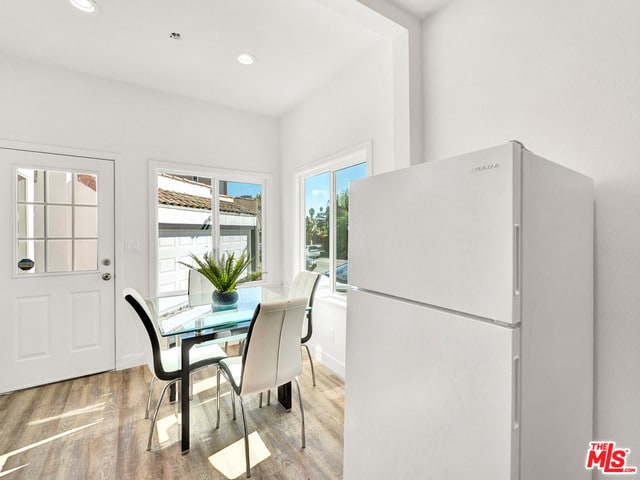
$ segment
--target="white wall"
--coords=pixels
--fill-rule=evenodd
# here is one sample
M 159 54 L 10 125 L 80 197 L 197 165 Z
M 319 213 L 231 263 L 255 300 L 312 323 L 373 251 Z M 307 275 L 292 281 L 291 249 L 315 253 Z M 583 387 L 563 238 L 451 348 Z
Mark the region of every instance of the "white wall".
M 311 165 L 327 157 L 366 141 L 372 140 L 374 174 L 394 169 L 394 131 L 392 51 L 391 45 L 385 45 L 373 50 L 358 62 L 281 119 L 282 217 L 288 219 L 282 226 L 283 281 L 288 284 L 301 266 L 295 262 L 296 251 L 302 256 L 295 242 L 300 236 L 291 220 L 298 214 L 295 193 L 295 172 L 302 167 Z M 314 334 L 310 343 L 315 355 L 339 375 L 344 376 L 345 302 L 334 298 L 318 298 L 314 306 Z M 335 332 L 335 340 L 329 339 L 332 328 Z
M 602 0 L 485 0 L 481 1 L 459 0 L 424 21 L 424 84 L 425 156 L 427 161 L 518 139 L 534 152 L 593 177 L 596 190 L 596 275 L 595 286 L 596 336 L 595 439 L 616 440 L 619 446 L 631 449 L 629 464 L 640 467 L 640 220 L 640 54 L 640 3 L 635 0 L 620 0 L 612 3 Z
M 394 110 L 394 151 L 396 169 L 422 162 L 422 64 L 422 22 L 406 10 L 398 6 L 394 0 L 316 0 L 328 7 L 394 42 L 392 47 L 394 86 L 393 94 Z
M 423 139 L 422 130 L 423 126 L 422 91 L 423 84 L 422 71 L 422 26 L 420 20 L 407 11 L 400 7 L 392 0 L 359 0 L 357 1 L 390 20 L 394 25 L 390 28 L 396 28 L 400 26 L 405 30 L 404 34 L 396 39 L 394 43 L 394 82 L 398 87 L 402 84 L 403 88 L 394 88 L 394 107 L 396 118 L 394 135 L 397 140 L 395 164 L 397 168 L 414 165 L 421 162 L 423 153 Z M 409 160 L 409 164 L 404 163 L 405 157 Z M 365 21 L 363 16 L 360 21 Z M 331 0 L 322 0 L 326 2 Z
M 0 141 L 5 140 L 117 153 L 116 180 L 120 244 L 116 245 L 117 285 L 136 287 L 144 295 L 149 294 L 149 221 L 148 163 L 150 159 L 231 169 L 272 173 L 277 180 L 279 171 L 279 126 L 277 120 L 103 79 L 0 55 Z M 131 327 L 128 313 L 118 293 L 116 315 L 117 346 L 116 351 L 118 369 L 141 362 L 136 330 Z M 274 216 L 272 225 L 273 263 L 269 268 L 270 280 L 280 281 L 279 237 L 280 228 L 278 180 L 274 186 Z M 127 253 L 123 245 L 128 241 L 140 241 L 141 253 Z

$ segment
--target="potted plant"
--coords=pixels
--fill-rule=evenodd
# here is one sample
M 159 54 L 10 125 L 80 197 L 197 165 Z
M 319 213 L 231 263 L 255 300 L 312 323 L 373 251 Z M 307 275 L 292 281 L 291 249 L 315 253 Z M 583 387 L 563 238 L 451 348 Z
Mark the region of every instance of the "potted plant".
M 252 262 L 253 258 L 248 256 L 246 250 L 236 259 L 235 253 L 225 253 L 219 258 L 215 258 L 212 253 L 206 252 L 202 259 L 192 253 L 190 255 L 196 265 L 191 265 L 184 262 L 179 262 L 187 267 L 200 273 L 212 283 L 215 289 L 212 295 L 213 304 L 224 306 L 236 305 L 238 298 L 238 293 L 236 289 L 236 284 L 254 280 L 260 276 L 261 272 L 250 274 L 240 279 L 240 277 Z

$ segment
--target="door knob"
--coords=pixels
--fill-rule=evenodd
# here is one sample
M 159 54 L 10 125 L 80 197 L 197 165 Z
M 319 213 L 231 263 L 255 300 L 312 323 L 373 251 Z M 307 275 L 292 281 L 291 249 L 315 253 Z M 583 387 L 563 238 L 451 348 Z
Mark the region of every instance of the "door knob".
M 109 273 L 103 273 L 102 275 L 102 279 L 106 281 L 110 280 L 111 278 L 111 274 Z

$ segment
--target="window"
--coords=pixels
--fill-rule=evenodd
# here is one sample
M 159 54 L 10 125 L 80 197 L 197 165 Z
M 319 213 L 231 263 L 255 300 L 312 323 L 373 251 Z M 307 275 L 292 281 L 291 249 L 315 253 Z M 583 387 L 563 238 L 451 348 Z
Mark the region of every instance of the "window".
M 95 174 L 25 168 L 17 168 L 17 262 L 19 275 L 71 272 L 96 271 L 98 262 L 98 229 L 97 178 Z
M 311 271 L 317 271 L 323 274 L 327 281 L 323 283 L 333 292 L 346 292 L 348 281 L 348 226 L 349 204 L 349 186 L 351 181 L 363 178 L 367 175 L 367 159 L 370 149 L 362 147 L 353 152 L 339 156 L 308 173 L 300 175 L 303 202 L 304 248 L 304 269 Z
M 253 260 L 246 275 L 264 271 L 263 229 L 263 197 L 265 180 L 253 181 L 238 181 L 231 175 L 215 172 L 199 175 L 166 169 L 155 169 L 157 186 L 156 205 L 157 231 L 156 266 L 157 294 L 162 295 L 188 291 L 189 269 L 180 262 L 192 264 L 191 253 L 201 257 L 207 252 L 212 252 L 217 256 L 235 254 L 237 258 L 244 250 Z

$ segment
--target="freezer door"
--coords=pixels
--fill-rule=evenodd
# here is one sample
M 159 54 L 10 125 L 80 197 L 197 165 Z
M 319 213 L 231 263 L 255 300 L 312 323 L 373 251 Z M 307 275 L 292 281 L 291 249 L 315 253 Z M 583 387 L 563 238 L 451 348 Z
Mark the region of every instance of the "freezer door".
M 499 326 L 357 291 L 349 291 L 346 353 L 344 480 L 382 479 L 493 480 L 517 480 L 519 432 L 518 361 L 517 349 L 519 330 Z
M 521 146 L 517 143 L 510 144 L 371 177 L 352 183 L 350 188 L 349 263 L 349 283 L 356 287 L 509 323 L 517 323 L 519 319 L 519 250 Z

